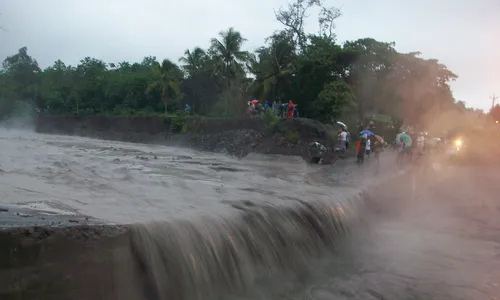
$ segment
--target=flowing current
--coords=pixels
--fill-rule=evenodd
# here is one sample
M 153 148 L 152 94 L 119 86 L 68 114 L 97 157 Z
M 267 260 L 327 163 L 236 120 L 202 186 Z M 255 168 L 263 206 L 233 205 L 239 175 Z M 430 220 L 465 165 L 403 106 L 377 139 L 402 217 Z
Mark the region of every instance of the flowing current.
M 2 130 L 0 134 L 0 203 L 61 214 L 87 215 L 104 223 L 131 224 L 131 248 L 144 282 L 145 299 L 495 299 L 499 296 L 500 224 L 498 193 L 494 180 L 498 175 L 490 168 L 446 169 L 435 163 L 428 173 L 408 175 L 393 165 L 393 157 L 388 153 L 383 157 L 380 171 L 376 173 L 372 161 L 360 168 L 347 159 L 333 166 L 313 166 L 296 157 L 252 155 L 239 160 L 220 154 L 205 153 L 183 148 L 114 142 L 73 137 L 35 134 L 30 132 Z M 470 199 L 483 198 L 481 205 Z

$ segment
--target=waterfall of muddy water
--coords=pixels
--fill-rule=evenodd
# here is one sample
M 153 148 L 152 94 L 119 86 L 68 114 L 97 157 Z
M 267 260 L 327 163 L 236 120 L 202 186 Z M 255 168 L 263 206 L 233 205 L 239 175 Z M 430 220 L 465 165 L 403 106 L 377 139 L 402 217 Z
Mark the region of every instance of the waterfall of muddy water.
M 303 202 L 288 208 L 268 206 L 249 210 L 238 217 L 173 224 L 159 223 L 137 226 L 133 229 L 132 241 L 134 253 L 152 283 L 149 288 L 157 292 L 157 299 L 204 299 L 221 291 L 230 292 L 238 292 L 253 285 L 256 278 L 274 270 L 296 272 L 302 271 L 312 257 L 318 257 L 328 249 L 332 250 L 339 242 L 346 230 L 344 222 L 346 216 L 344 211 L 338 206 L 321 202 L 311 203 Z
M 500 251 L 498 201 L 498 175 L 491 169 L 434 168 L 424 175 L 406 176 L 395 171 L 389 152 L 383 159 L 379 174 L 396 174 L 389 183 L 369 188 L 367 194 L 360 194 L 360 189 L 373 179 L 373 163 L 359 167 L 348 161 L 326 167 L 310 165 L 295 157 L 252 155 L 240 160 L 221 155 L 180 148 L 104 141 L 65 136 L 41 135 L 23 131 L 0 131 L 0 203 L 23 208 L 32 208 L 45 213 L 44 225 L 53 214 L 86 215 L 105 223 L 130 224 L 126 244 L 131 253 L 130 257 L 117 250 L 134 264 L 134 273 L 141 286 L 140 293 L 115 295 L 119 289 L 126 291 L 132 281 L 117 281 L 113 287 L 107 287 L 91 276 L 80 275 L 82 270 L 50 268 L 52 278 L 63 277 L 70 286 L 59 299 L 82 299 L 81 290 L 92 288 L 79 281 L 91 280 L 96 290 L 102 289 L 101 299 L 139 300 L 258 299 L 490 299 L 500 294 L 498 287 Z M 97 278 L 109 276 L 99 262 L 98 249 L 89 248 L 83 253 L 96 256 L 84 273 L 101 272 L 106 274 Z M 16 269 L 10 273 L 0 269 L 0 281 L 6 276 L 10 279 L 24 271 Z M 478 215 L 474 200 L 480 196 L 487 210 Z M 12 219 L 0 210 L 0 224 L 5 227 Z M 33 269 L 42 274 L 45 266 Z M 82 269 L 86 262 L 75 261 Z M 418 197 L 413 197 L 413 190 L 418 191 Z

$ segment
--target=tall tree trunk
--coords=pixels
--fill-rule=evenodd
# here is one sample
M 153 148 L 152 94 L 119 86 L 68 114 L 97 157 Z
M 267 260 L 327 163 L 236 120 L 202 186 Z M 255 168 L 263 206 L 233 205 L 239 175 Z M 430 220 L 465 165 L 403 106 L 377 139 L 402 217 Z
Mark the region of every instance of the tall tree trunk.
M 168 101 L 167 97 L 166 88 L 162 88 L 162 95 L 161 97 L 164 104 L 164 113 L 166 114 L 168 113 L 167 108 L 167 99 Z
M 230 92 L 228 88 L 226 91 L 225 104 L 225 106 L 224 113 L 226 117 L 228 113 L 228 108 L 229 102 Z
M 230 93 L 230 86 L 231 84 L 230 79 L 228 74 L 228 79 L 226 88 L 225 107 L 225 116 L 227 116 L 228 110 L 229 101 Z

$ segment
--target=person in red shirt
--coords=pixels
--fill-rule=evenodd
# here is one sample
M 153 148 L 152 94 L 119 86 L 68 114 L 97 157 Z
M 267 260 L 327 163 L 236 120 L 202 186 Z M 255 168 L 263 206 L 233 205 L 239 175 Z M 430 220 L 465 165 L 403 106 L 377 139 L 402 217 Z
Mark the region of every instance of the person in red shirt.
M 290 119 L 293 115 L 294 105 L 292 101 L 293 100 L 289 100 L 287 112 L 287 117 L 290 117 Z

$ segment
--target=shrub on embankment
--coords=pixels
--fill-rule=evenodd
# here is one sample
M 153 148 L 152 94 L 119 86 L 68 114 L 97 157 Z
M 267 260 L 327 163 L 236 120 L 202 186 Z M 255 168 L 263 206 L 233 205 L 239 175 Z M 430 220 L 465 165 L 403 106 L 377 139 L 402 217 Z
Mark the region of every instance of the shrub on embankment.
M 71 135 L 130 142 L 157 143 L 167 144 L 172 143 L 190 146 L 204 150 L 226 152 L 240 156 L 252 151 L 273 154 L 306 155 L 308 143 L 319 142 L 328 146 L 332 146 L 334 142 L 328 129 L 318 121 L 303 118 L 276 120 L 270 121 L 266 119 L 246 118 L 208 118 L 182 115 L 166 116 L 68 116 L 52 116 L 42 115 L 38 116 L 35 123 L 36 131 L 40 133 Z

